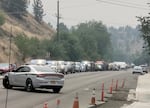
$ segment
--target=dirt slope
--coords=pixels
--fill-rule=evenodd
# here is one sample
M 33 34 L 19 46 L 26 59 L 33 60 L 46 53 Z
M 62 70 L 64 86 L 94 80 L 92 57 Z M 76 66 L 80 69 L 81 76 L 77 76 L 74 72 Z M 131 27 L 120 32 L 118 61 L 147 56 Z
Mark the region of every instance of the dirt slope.
M 44 22 L 41 23 L 41 24 L 37 22 L 31 14 L 27 14 L 27 16 L 24 16 L 23 19 L 17 19 L 11 15 L 5 12 L 4 11 L 6 21 L 4 25 L 0 26 L 0 58 L 0 62 L 8 62 L 9 60 L 10 50 L 10 42 L 9 37 L 11 33 L 13 37 L 17 35 L 18 34 L 22 34 L 22 33 L 28 36 L 29 37 L 36 37 L 41 40 L 42 39 L 50 39 L 53 35 L 55 31 L 51 28 Z M 10 58 L 12 63 L 15 62 L 20 62 L 17 58 L 20 54 L 17 48 L 12 39 L 12 41 L 11 48 L 12 48 L 11 52 L 11 56 Z

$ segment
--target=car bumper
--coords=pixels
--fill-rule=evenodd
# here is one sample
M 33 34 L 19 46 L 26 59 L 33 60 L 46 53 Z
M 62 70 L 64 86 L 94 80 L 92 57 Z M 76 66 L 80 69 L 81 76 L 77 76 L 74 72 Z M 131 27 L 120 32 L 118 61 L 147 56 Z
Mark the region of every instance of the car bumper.
M 62 88 L 64 85 L 64 80 L 36 80 L 33 84 L 34 87 L 37 88 L 50 88 L 48 89 L 55 88 Z

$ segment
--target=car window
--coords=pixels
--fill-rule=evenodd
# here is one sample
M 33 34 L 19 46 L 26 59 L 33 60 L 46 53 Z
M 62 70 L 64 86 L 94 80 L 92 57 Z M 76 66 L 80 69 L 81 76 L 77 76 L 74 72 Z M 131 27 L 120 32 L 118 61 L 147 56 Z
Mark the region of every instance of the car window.
M 17 69 L 16 72 L 30 72 L 31 69 L 28 67 L 21 67 Z

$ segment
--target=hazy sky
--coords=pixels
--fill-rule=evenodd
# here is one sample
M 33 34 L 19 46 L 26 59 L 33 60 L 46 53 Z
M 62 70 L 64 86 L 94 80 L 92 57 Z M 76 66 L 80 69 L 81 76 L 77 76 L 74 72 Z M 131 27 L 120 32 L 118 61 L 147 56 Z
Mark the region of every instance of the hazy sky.
M 84 22 L 92 20 L 101 21 L 107 26 L 116 26 L 114 27 L 123 26 L 129 25 L 133 27 L 134 27 L 139 23 L 137 20 L 136 16 L 143 16 L 148 15 L 149 11 L 150 13 L 150 8 L 147 3 L 149 2 L 150 4 L 150 0 L 59 0 L 60 11 L 60 15 L 61 17 L 60 22 L 62 22 L 69 27 L 72 26 L 74 26 L 82 22 Z M 42 4 L 43 4 L 46 15 L 44 18 L 44 19 L 46 22 L 50 22 L 53 26 L 56 26 L 57 22 L 56 18 L 57 8 L 57 0 L 42 0 Z

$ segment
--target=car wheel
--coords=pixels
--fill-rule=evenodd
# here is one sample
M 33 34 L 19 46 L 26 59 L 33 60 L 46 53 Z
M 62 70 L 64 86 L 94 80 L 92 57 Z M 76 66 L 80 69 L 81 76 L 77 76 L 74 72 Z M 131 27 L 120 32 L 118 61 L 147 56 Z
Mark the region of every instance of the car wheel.
M 26 84 L 26 88 L 25 86 L 26 90 L 26 91 L 30 92 L 34 90 L 33 83 L 32 85 L 32 80 L 31 79 L 27 79 Z
M 3 86 L 8 89 L 10 89 L 14 86 L 10 85 L 8 77 L 5 77 L 3 80 Z
M 54 88 L 53 91 L 55 93 L 59 93 L 61 89 L 59 88 Z

